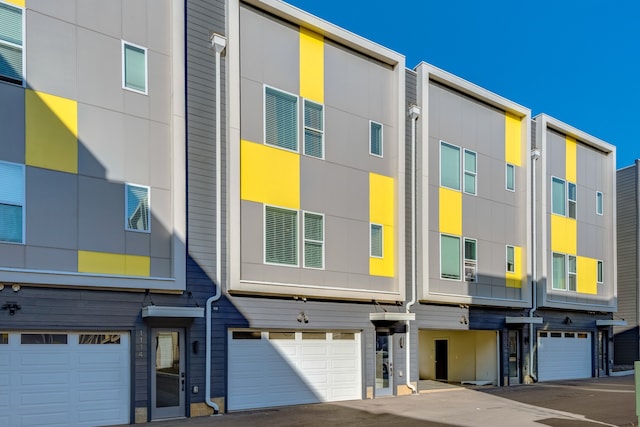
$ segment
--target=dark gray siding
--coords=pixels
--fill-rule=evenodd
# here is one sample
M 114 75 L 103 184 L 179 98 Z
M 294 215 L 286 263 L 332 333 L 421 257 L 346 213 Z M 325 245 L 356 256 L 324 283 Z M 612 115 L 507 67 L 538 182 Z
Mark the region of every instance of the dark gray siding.
M 617 233 L 618 277 L 618 309 L 617 316 L 626 320 L 628 326 L 614 328 L 614 360 L 615 364 L 631 364 L 639 358 L 638 331 L 638 211 L 638 190 L 637 186 L 638 170 L 637 165 L 617 171 Z
M 216 197 L 215 94 L 215 53 L 211 48 L 209 34 L 213 31 L 225 36 L 225 2 L 221 0 L 198 0 L 186 2 L 186 80 L 187 116 L 187 287 L 200 305 L 204 306 L 207 299 L 215 293 L 214 279 L 216 267 L 215 202 Z M 206 327 L 204 319 L 198 319 L 193 323 L 188 350 L 194 341 L 198 341 L 200 350 L 197 355 L 193 354 L 190 362 L 191 385 L 199 385 L 201 392 L 196 395 L 189 393 L 192 403 L 205 401 L 205 357 Z M 225 395 L 225 347 L 224 333 L 221 328 L 213 328 L 212 373 L 212 398 Z M 225 61 L 223 56 L 221 63 L 221 152 L 222 176 L 226 175 L 226 142 Z M 221 301 L 215 315 L 213 323 L 228 311 L 234 311 Z M 222 230 L 226 229 L 226 209 L 223 201 L 222 208 Z M 226 199 L 226 183 L 222 182 L 222 201 Z M 225 264 L 223 260 L 222 265 L 222 277 L 226 277 Z M 221 253 L 225 254 L 224 239 L 221 235 L 223 245 Z

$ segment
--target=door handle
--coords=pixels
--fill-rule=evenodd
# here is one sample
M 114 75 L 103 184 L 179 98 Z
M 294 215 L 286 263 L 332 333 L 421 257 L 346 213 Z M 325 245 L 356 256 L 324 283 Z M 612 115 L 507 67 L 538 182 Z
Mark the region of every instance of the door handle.
M 181 376 L 181 391 L 185 392 L 185 374 L 183 371 L 180 376 Z

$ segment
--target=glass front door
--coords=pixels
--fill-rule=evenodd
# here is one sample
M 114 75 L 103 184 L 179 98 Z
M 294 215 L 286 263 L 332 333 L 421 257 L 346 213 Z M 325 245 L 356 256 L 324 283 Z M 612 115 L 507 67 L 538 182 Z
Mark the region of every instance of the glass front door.
M 393 374 L 392 353 L 393 348 L 392 341 L 392 337 L 388 331 L 376 331 L 376 390 L 375 395 L 377 396 L 392 395 Z
M 606 331 L 599 330 L 598 333 L 598 376 L 600 377 L 607 376 L 607 358 L 608 360 L 607 351 L 607 346 L 608 340 Z
M 158 419 L 185 416 L 185 389 L 186 383 L 184 364 L 184 331 L 179 329 L 154 329 L 152 335 L 152 364 L 151 368 L 152 396 L 152 419 Z
M 519 331 L 515 330 L 509 330 L 509 384 L 511 385 L 516 384 L 520 384 L 520 354 Z

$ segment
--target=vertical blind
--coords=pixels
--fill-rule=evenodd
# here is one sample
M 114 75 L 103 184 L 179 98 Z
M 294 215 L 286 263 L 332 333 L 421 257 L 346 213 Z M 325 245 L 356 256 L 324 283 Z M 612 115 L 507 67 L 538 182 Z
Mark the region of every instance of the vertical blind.
M 265 133 L 266 143 L 288 149 L 296 152 L 298 148 L 297 128 L 298 124 L 297 97 L 268 87 L 265 87 Z
M 22 35 L 22 10 L 5 4 L 0 4 L 0 77 L 11 81 L 22 82 L 23 70 L 23 57 L 22 48 L 23 44 Z
M 298 265 L 297 230 L 297 211 L 290 210 L 272 207 L 265 207 L 265 258 L 266 262 L 279 264 L 294 265 Z

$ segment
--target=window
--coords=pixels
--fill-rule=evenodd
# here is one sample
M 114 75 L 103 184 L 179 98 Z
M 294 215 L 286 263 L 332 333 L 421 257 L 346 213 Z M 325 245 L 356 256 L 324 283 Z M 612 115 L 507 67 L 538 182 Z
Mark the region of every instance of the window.
M 125 229 L 131 231 L 150 232 L 150 215 L 149 210 L 150 203 L 149 196 L 149 187 L 135 185 L 129 184 L 125 184 L 125 192 L 126 220 Z
M 599 191 L 597 191 L 596 194 L 596 214 L 599 215 L 603 215 L 603 193 Z
M 91 345 L 114 344 L 120 344 L 120 334 L 80 334 L 79 339 L 79 345 Z
M 472 151 L 464 149 L 464 192 L 469 194 L 476 195 L 476 180 L 477 166 L 476 153 Z
M 565 181 L 559 178 L 553 177 L 552 180 L 552 213 L 564 216 L 566 215 L 566 200 Z
M 304 154 L 310 156 L 320 158 L 324 158 L 324 146 L 323 142 L 324 134 L 324 128 L 323 105 L 306 100 L 304 100 Z
M 23 61 L 24 57 L 23 46 L 23 10 L 0 2 L 0 80 L 6 81 L 17 84 L 23 84 Z
M 477 266 L 477 241 L 474 239 L 464 238 L 464 252 L 465 274 L 465 281 L 470 282 L 476 282 Z
M 323 215 L 304 212 L 304 267 L 320 269 L 324 268 L 324 219 Z
M 9 340 L 8 333 L 0 333 L 0 345 L 3 345 L 8 344 L 8 338 Z
M 232 334 L 232 339 L 235 340 L 258 340 L 262 339 L 262 333 L 259 331 L 233 331 Z
M 553 263 L 552 267 L 553 271 L 552 273 L 553 277 L 552 286 L 553 289 L 562 290 L 566 290 L 566 263 L 564 254 L 553 253 Z
M 383 155 L 383 125 L 372 121 L 370 121 L 370 154 L 382 157 Z
M 510 273 L 515 273 L 516 266 L 515 265 L 515 247 L 513 246 L 506 246 L 506 271 Z
M 461 263 L 460 256 L 461 250 L 460 246 L 461 240 L 459 237 L 446 235 L 441 235 L 441 250 L 440 254 L 441 262 L 441 278 L 445 279 L 460 280 L 461 276 L 460 267 Z
M 370 257 L 383 258 L 383 226 L 379 224 L 370 224 Z
M 603 261 L 599 260 L 597 262 L 597 283 L 600 284 L 604 283 L 603 276 Z
M 511 164 L 506 164 L 506 190 L 513 191 L 515 191 L 515 166 Z
M 0 197 L 0 242 L 24 243 L 24 190 L 25 186 L 24 171 L 24 166 L 19 164 L 0 162 Z
M 576 219 L 577 209 L 577 188 L 576 184 L 570 182 L 566 182 L 560 178 L 552 177 L 552 213 Z
M 568 217 L 575 219 L 576 217 L 577 203 L 576 184 L 568 182 L 567 184 L 568 190 Z
M 298 266 L 298 248 L 297 244 L 298 234 L 298 211 L 268 206 L 265 206 L 265 262 L 276 264 L 294 266 Z
M 46 333 L 42 334 L 34 333 L 25 333 L 21 335 L 21 344 L 67 344 L 67 338 L 68 338 L 66 334 L 50 334 Z
M 568 291 L 577 291 L 576 257 L 568 254 Z
M 460 149 L 441 140 L 440 149 L 440 186 L 449 188 L 460 191 Z
M 271 145 L 294 151 L 298 151 L 298 97 L 269 87 L 265 87 L 265 143 Z
M 146 94 L 147 90 L 147 49 L 142 47 L 122 41 L 123 51 L 123 88 Z

